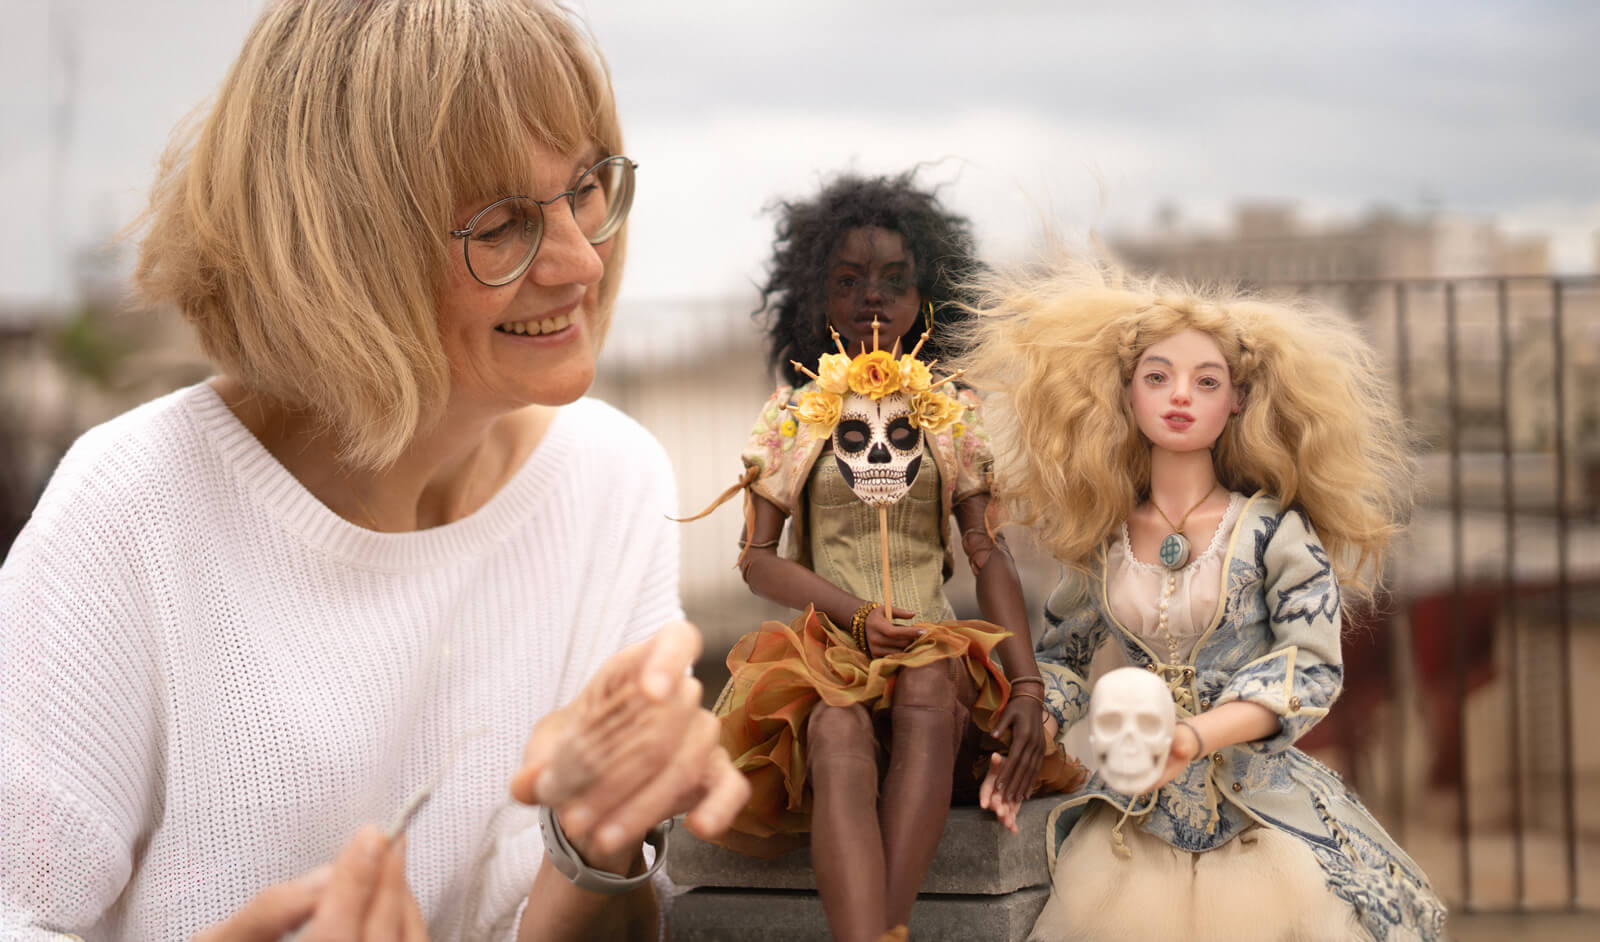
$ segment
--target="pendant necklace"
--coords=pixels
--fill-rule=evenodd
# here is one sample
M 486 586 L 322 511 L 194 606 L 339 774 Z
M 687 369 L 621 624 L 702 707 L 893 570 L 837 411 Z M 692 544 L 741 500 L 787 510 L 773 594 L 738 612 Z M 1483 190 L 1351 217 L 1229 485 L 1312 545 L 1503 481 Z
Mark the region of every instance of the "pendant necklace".
M 1182 532 L 1189 516 L 1203 504 L 1220 486 L 1220 482 L 1215 484 L 1200 500 L 1187 511 L 1175 526 L 1167 516 L 1155 502 L 1152 496 L 1150 503 L 1161 518 L 1173 532 L 1169 533 L 1161 542 L 1158 553 L 1161 562 L 1169 571 L 1183 568 L 1189 562 L 1191 551 L 1191 544 Z

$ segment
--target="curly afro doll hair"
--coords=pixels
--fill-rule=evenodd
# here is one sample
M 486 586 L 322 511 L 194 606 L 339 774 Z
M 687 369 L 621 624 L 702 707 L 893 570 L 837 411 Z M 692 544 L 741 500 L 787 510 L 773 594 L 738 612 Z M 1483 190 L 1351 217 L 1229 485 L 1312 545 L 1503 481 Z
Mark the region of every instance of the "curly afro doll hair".
M 830 181 L 814 199 L 778 202 L 773 253 L 760 305 L 752 314 L 766 322 L 769 364 L 790 384 L 798 386 L 806 380 L 788 361 L 815 364 L 821 354 L 834 348 L 825 325 L 826 284 L 830 262 L 844 235 L 857 227 L 877 227 L 900 233 L 915 266 L 917 291 L 924 305 L 908 337 L 918 338 L 927 327 L 927 303 L 932 303 L 934 329 L 921 355 L 924 360 L 949 360 L 958 354 L 956 332 L 948 329 L 965 318 L 963 285 L 978 273 L 970 221 L 945 209 L 934 193 L 914 185 L 915 170 L 894 176 L 864 177 L 846 173 Z

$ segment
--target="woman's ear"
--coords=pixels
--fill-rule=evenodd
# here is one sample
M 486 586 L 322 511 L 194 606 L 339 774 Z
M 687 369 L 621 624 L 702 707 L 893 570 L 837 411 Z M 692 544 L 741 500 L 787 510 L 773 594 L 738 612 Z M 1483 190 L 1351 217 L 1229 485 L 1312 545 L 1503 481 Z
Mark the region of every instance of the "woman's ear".
M 1245 403 L 1246 395 L 1246 390 L 1242 387 L 1236 387 L 1233 391 L 1233 402 L 1230 414 L 1237 415 L 1241 413 Z

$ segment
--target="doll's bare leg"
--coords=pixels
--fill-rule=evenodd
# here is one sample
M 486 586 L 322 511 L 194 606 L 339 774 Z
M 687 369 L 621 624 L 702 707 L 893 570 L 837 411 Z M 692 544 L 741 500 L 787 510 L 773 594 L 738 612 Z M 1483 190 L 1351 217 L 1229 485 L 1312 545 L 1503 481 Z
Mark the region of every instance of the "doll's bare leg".
M 811 853 L 818 891 L 834 940 L 876 940 L 885 929 L 883 848 L 879 840 L 877 805 L 878 770 L 875 738 L 869 713 L 863 706 L 833 707 L 820 703 L 813 709 L 807 725 L 807 750 L 813 799 Z
M 906 924 L 921 884 L 943 832 L 950 805 L 955 755 L 969 721 L 968 706 L 976 694 L 959 661 L 949 659 L 898 673 L 891 706 L 892 740 L 882 803 L 884 856 L 887 869 L 886 900 L 888 925 Z

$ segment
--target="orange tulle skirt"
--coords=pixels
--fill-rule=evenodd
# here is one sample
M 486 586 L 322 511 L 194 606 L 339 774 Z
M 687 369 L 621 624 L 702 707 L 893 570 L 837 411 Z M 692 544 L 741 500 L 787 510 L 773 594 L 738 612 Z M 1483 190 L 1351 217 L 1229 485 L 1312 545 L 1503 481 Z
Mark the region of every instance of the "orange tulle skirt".
M 752 784 L 752 798 L 733 824 L 726 846 L 765 857 L 805 842 L 783 839 L 810 831 L 811 794 L 806 785 L 805 727 L 810 713 L 819 701 L 834 706 L 867 705 L 876 717 L 891 706 L 898 672 L 953 658 L 961 660 L 978 694 L 970 715 L 977 728 L 987 734 L 1010 697 L 1010 687 L 992 652 L 1010 633 L 984 620 L 961 620 L 919 624 L 927 633 L 902 651 L 872 659 L 826 617 L 810 608 L 788 625 L 773 620 L 741 638 L 726 657 L 731 677 L 717 705 L 723 748 Z M 1066 791 L 1082 779 L 1083 767 L 1066 756 L 1050 741 L 1039 774 L 1039 791 Z

